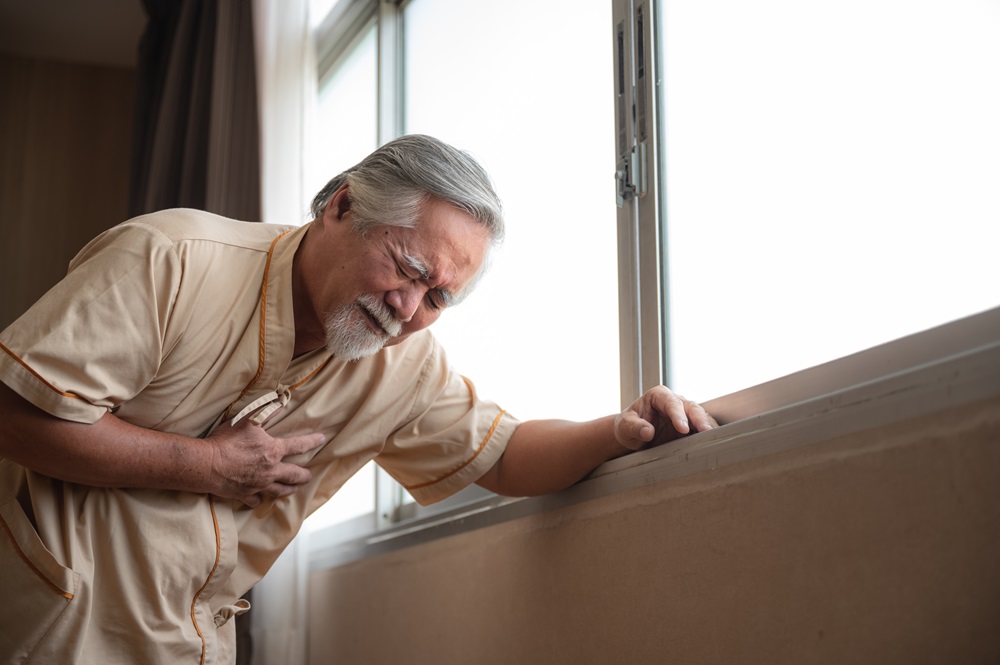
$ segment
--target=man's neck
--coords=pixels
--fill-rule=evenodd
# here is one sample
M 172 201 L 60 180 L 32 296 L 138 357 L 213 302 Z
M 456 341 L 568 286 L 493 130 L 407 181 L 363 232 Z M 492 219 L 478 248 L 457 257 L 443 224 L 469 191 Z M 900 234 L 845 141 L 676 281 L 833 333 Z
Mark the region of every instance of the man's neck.
M 291 273 L 295 339 L 293 350 L 293 358 L 298 357 L 325 345 L 325 331 L 319 315 L 311 305 L 311 301 L 307 294 L 306 283 L 303 277 L 303 271 L 308 263 L 308 258 L 303 258 L 309 250 L 309 236 L 313 229 L 309 228 L 295 252 Z

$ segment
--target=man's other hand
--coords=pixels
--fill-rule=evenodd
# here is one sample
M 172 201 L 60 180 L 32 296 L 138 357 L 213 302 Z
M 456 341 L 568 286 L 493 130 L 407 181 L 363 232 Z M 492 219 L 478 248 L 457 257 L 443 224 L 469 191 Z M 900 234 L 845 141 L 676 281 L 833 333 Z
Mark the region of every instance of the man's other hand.
M 246 419 L 232 426 L 227 425 L 219 427 L 205 439 L 214 446 L 212 468 L 218 486 L 212 493 L 219 496 L 238 500 L 252 508 L 260 504 L 265 496 L 281 497 L 293 494 L 299 485 L 309 482 L 312 473 L 307 469 L 286 459 L 313 450 L 325 444 L 325 437 L 318 433 L 282 438 L 272 437 L 264 428 Z
M 638 450 L 649 445 L 658 445 L 695 431 L 704 431 L 719 426 L 714 418 L 697 403 L 678 395 L 662 385 L 653 387 L 615 418 L 614 432 L 617 443 L 630 450 Z

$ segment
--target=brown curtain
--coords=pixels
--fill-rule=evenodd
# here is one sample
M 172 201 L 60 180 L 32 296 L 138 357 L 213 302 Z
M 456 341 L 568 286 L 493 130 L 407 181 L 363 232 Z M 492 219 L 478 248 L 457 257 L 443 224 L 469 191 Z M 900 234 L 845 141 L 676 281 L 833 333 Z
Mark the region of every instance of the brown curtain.
M 246 221 L 259 221 L 261 214 L 259 126 L 251 2 L 244 0 L 142 0 L 149 20 L 139 48 L 129 207 L 130 216 L 173 207 L 191 207 Z M 250 663 L 252 648 L 249 613 L 236 619 L 238 665 Z
M 247 221 L 260 220 L 259 131 L 251 1 L 240 0 L 143 0 L 150 21 L 140 43 L 129 208 L 130 216 L 172 207 L 192 207 Z

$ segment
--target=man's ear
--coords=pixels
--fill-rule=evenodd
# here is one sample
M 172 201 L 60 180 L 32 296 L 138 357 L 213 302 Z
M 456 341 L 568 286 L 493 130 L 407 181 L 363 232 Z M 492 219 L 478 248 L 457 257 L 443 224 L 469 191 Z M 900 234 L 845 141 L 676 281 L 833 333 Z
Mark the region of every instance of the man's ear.
M 326 206 L 323 213 L 324 221 L 343 221 L 344 217 L 350 210 L 351 204 L 349 190 L 349 185 L 345 181 L 331 197 Z

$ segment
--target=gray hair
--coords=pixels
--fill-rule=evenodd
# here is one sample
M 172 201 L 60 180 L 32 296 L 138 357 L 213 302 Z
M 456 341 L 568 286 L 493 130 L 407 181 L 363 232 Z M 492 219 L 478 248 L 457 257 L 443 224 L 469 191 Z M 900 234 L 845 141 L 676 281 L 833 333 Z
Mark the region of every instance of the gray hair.
M 319 218 L 332 196 L 346 182 L 349 186 L 348 194 L 356 230 L 363 235 L 379 224 L 415 228 L 423 204 L 429 196 L 436 197 L 465 212 L 487 228 L 495 246 L 503 240 L 504 228 L 501 202 L 485 169 L 470 155 L 430 136 L 408 135 L 385 144 L 355 166 L 330 180 L 314 198 L 311 205 L 313 218 Z

